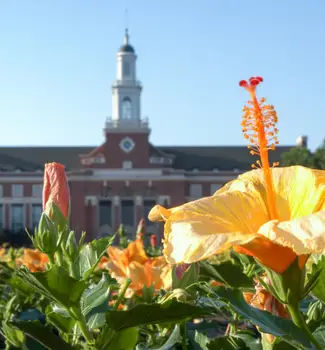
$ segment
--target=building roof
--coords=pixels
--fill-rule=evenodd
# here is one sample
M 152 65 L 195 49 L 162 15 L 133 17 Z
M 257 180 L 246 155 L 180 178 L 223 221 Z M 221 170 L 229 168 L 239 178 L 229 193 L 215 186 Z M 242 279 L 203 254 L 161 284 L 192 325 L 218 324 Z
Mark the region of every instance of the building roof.
M 135 51 L 133 47 L 129 44 L 125 44 L 121 46 L 119 50 L 119 52 L 129 52 L 134 53 Z
M 254 163 L 257 158 L 250 155 L 248 148 L 245 146 L 161 146 L 157 148 L 168 154 L 172 154 L 176 157 L 173 166 L 175 169 L 195 170 L 193 169 L 204 170 L 232 170 L 236 169 L 241 170 L 247 170 L 251 169 L 251 164 Z M 281 153 L 286 152 L 294 146 L 278 146 L 275 151 L 269 153 L 270 161 L 271 163 L 280 161 L 281 157 Z
M 173 164 L 171 168 L 189 170 L 209 170 L 232 171 L 235 169 L 242 170 L 246 170 L 250 169 L 254 159 L 249 153 L 247 147 L 243 146 L 150 146 L 150 152 L 155 156 L 169 156 L 173 158 Z M 0 171 L 11 171 L 15 170 L 28 171 L 42 170 L 45 163 L 54 161 L 64 164 L 68 170 L 75 170 L 81 168 L 80 155 L 90 153 L 96 146 L 64 146 L 60 147 L 0 147 Z M 270 152 L 270 160 L 271 162 L 280 160 L 281 153 L 288 151 L 292 146 L 279 146 L 274 152 Z

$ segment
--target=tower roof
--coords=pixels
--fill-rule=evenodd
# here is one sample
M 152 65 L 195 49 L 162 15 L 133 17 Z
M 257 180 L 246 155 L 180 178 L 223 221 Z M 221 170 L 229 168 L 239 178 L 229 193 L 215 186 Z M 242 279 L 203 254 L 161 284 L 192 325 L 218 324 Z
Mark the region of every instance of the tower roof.
M 134 53 L 135 51 L 133 47 L 129 44 L 129 37 L 128 30 L 127 28 L 125 29 L 124 44 L 120 47 L 119 52 L 125 52 Z

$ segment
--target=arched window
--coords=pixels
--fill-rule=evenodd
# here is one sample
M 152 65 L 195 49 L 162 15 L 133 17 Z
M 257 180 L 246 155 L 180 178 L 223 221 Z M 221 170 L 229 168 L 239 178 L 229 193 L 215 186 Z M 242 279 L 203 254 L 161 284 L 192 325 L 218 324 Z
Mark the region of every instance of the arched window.
M 128 97 L 124 97 L 122 101 L 122 119 L 131 119 L 132 117 L 132 108 L 131 99 Z

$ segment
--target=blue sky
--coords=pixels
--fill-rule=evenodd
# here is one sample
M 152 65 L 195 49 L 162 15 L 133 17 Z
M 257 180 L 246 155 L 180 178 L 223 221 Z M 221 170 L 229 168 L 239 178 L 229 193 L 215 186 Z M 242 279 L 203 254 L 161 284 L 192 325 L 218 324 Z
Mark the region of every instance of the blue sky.
M 138 78 L 143 82 L 142 107 L 143 115 L 148 117 L 152 128 L 151 141 L 157 145 L 232 145 L 245 144 L 240 128 L 241 110 L 248 96 L 238 85 L 239 80 L 255 75 L 263 75 L 265 82 L 260 86 L 259 94 L 274 104 L 279 116 L 280 141 L 282 145 L 294 145 L 296 137 L 302 134 L 308 135 L 310 148 L 318 146 L 325 136 L 325 51 L 324 47 L 325 29 L 324 18 L 325 4 L 324 0 L 244 0 L 168 0 L 160 1 L 138 0 L 121 1 L 101 0 L 0 0 L 0 108 L 1 132 L 0 145 L 99 145 L 103 140 L 102 130 L 106 116 L 111 115 L 111 84 L 115 77 L 117 51 L 122 42 L 125 24 L 124 8 L 128 8 L 130 39 L 138 55 Z

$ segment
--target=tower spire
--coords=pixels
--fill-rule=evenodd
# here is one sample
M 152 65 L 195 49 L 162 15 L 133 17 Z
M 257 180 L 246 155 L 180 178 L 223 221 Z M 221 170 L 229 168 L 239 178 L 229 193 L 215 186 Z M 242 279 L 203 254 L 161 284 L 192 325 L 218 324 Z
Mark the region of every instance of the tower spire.
M 124 43 L 124 45 L 128 45 L 129 43 L 129 38 L 128 29 L 126 26 L 125 30 Z
M 126 7 L 125 12 L 125 31 L 124 44 L 127 45 L 129 44 L 129 40 L 128 25 L 128 10 Z

